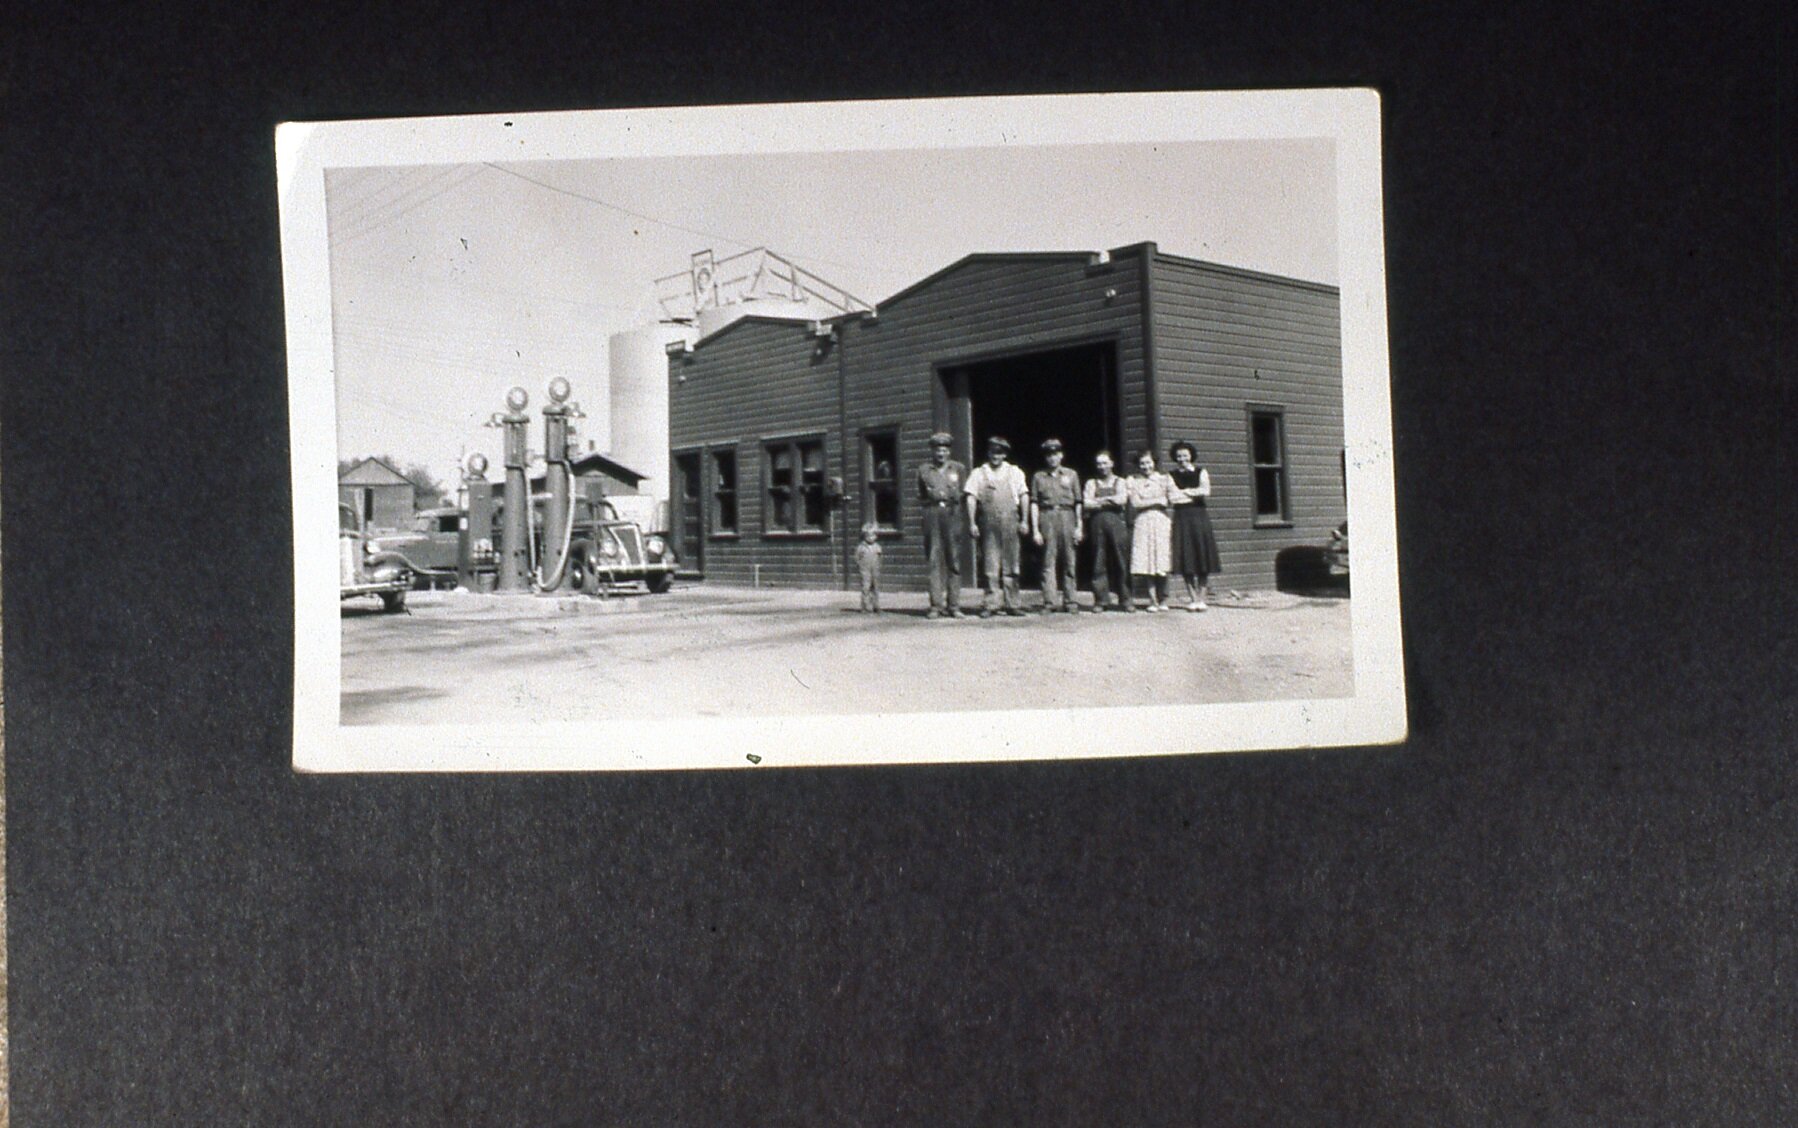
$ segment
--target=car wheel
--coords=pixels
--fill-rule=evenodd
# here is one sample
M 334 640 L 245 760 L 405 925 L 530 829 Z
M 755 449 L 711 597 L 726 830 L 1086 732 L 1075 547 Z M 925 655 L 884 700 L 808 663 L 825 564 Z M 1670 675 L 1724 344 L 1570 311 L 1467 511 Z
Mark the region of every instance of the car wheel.
M 397 613 L 405 610 L 406 598 L 406 592 L 402 591 L 381 593 L 384 613 Z
M 673 580 L 672 575 L 665 573 L 649 576 L 646 581 L 646 586 L 651 594 L 662 594 L 670 590 Z

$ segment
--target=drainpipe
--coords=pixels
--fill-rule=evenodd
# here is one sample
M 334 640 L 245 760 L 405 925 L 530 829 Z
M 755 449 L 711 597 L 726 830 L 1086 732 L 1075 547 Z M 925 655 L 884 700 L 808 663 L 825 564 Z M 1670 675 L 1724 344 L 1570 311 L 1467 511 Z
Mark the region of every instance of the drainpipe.
M 1155 242 L 1146 242 L 1138 246 L 1141 258 L 1140 281 L 1140 307 L 1143 360 L 1144 397 L 1147 417 L 1145 431 L 1148 449 L 1159 452 L 1159 413 L 1157 395 L 1157 379 L 1158 359 L 1154 331 L 1156 313 L 1154 296 L 1153 265 L 1157 250 Z
M 846 516 L 849 508 L 848 491 L 849 439 L 846 420 L 846 342 L 845 323 L 840 323 L 831 331 L 837 354 L 839 425 L 839 456 L 844 496 L 839 510 Z M 844 536 L 844 548 L 838 549 L 833 535 L 832 553 L 833 571 L 839 575 L 840 590 L 849 590 L 849 571 L 847 559 L 848 545 L 857 542 L 859 533 L 854 537 Z M 859 528 L 866 518 L 864 513 L 855 527 Z M 858 502 L 858 513 L 865 502 Z

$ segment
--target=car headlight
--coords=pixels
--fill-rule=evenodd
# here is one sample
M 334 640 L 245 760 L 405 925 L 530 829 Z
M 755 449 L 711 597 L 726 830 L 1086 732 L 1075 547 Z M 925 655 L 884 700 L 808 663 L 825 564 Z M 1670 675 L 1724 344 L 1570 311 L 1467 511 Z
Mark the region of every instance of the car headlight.
M 610 536 L 606 536 L 601 539 L 599 546 L 602 555 L 609 557 L 615 557 L 620 555 L 621 549 L 615 539 Z
M 646 551 L 651 555 L 660 557 L 665 554 L 667 546 L 665 540 L 657 535 L 652 535 L 645 540 Z

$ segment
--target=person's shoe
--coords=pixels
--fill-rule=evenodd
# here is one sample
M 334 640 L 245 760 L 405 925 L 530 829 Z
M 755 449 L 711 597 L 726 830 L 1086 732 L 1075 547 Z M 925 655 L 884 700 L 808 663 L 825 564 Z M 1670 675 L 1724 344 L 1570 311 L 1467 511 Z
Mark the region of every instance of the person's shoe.
M 989 608 L 983 608 L 979 613 L 979 617 L 982 619 L 991 619 L 994 614 L 993 610 Z
M 1208 610 L 1208 606 L 1204 600 L 1199 600 L 1192 603 L 1191 610 L 1194 612 L 1204 612 Z
M 1026 613 L 1021 607 L 1014 607 L 1006 609 L 1006 615 L 1014 617 L 1025 617 Z
M 927 611 L 926 618 L 932 620 L 941 619 L 942 613 L 938 610 L 934 608 Z
M 949 610 L 948 617 L 958 620 L 968 618 L 967 614 L 959 608 L 954 608 Z
M 1162 611 L 1163 609 L 1161 605 L 1157 603 L 1151 603 L 1144 609 L 1148 613 L 1157 613 Z
M 1106 609 L 1102 604 L 1095 602 L 1091 609 L 1092 613 L 1097 614 L 1105 613 Z

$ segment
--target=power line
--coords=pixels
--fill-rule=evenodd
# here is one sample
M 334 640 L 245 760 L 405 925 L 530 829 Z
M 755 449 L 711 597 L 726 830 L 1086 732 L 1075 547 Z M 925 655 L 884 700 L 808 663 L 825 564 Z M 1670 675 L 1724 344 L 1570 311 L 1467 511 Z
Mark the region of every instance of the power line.
M 408 198 L 441 185 L 456 174 L 456 167 L 430 169 L 422 179 L 415 178 L 413 169 L 400 170 L 389 181 L 358 197 L 341 201 L 333 200 L 331 205 L 334 221 L 341 217 L 339 225 L 343 233 L 365 226 L 373 219 L 394 206 L 410 202 Z
M 760 244 L 746 242 L 715 232 L 690 227 L 615 204 L 605 200 L 546 182 L 491 162 L 484 162 L 485 166 L 553 192 L 579 199 L 638 219 L 704 238 L 719 240 L 748 249 L 753 249 Z
M 344 236 L 339 242 L 344 243 L 351 242 L 385 226 L 450 192 L 462 187 L 481 174 L 482 168 L 477 166 L 467 176 L 446 185 L 440 189 L 382 218 L 373 221 L 365 227 Z
M 486 166 L 528 182 L 544 189 L 591 203 L 645 221 L 705 238 L 720 240 L 749 250 L 768 246 L 766 240 L 749 242 L 716 232 L 691 227 L 632 209 L 583 193 L 540 180 L 498 164 L 486 161 Z M 811 263 L 840 267 L 847 270 L 868 270 L 868 264 L 853 264 L 810 255 L 797 256 Z

